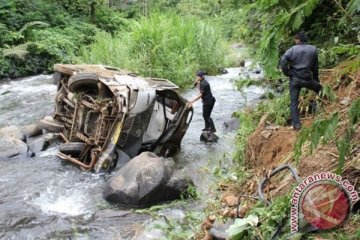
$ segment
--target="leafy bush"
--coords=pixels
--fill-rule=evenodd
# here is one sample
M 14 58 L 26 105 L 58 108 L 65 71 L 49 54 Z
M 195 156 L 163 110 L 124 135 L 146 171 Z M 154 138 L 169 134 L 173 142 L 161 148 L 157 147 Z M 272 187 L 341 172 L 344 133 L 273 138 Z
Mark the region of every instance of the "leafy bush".
M 96 26 L 101 29 L 105 31 L 113 33 L 117 31 L 122 29 L 126 29 L 128 25 L 128 21 L 127 19 L 122 16 L 124 15 L 113 11 L 109 11 L 109 10 L 110 9 L 102 7 L 104 8 L 100 8 L 97 12 L 96 19 Z
M 333 66 L 342 61 L 346 59 L 359 53 L 360 51 L 360 47 L 359 45 L 347 44 L 338 44 L 334 43 L 328 44 L 322 49 L 321 50 L 319 56 L 319 61 L 323 67 L 326 67 Z
M 91 44 L 95 40 L 95 36 L 99 29 L 94 25 L 88 23 L 88 1 L 59 1 L 55 2 L 42 0 L 37 1 L 33 0 L 28 1 L 22 0 L 0 1 L 0 48 L 2 48 L 4 53 L 1 57 L 2 66 L 0 70 L 0 78 L 5 77 L 19 77 L 27 75 L 35 74 L 51 70 L 53 64 L 58 62 L 69 63 L 74 62 L 79 52 L 80 46 Z M 121 15 L 117 14 L 112 10 L 105 7 L 99 0 L 98 11 L 98 26 L 104 28 L 108 31 L 113 31 L 126 23 L 122 21 Z M 78 9 L 85 6 L 83 10 Z
M 359 26 L 360 12 L 358 0 L 340 1 L 333 1 L 329 4 L 327 1 L 309 0 L 284 1 L 280 0 L 264 1 L 251 1 L 244 0 L 240 1 L 228 1 L 225 3 L 221 3 L 221 11 L 212 17 L 217 17 L 227 37 L 238 40 L 240 39 L 255 49 L 257 58 L 263 66 L 267 77 L 272 78 L 277 78 L 280 73 L 277 69 L 279 59 L 281 55 L 287 48 L 293 44 L 293 39 L 294 33 L 302 29 L 307 32 L 312 43 L 320 48 L 320 62 L 321 66 L 329 66 L 357 53 L 360 48 L 355 44 L 359 42 Z
M 316 149 L 321 140 L 323 144 L 328 142 L 335 137 L 335 131 L 338 126 L 339 121 L 339 117 L 338 113 L 334 113 L 331 118 L 327 119 L 318 119 L 313 123 L 311 127 L 302 129 L 296 141 L 294 148 L 294 159 L 298 162 L 301 156 L 302 152 L 302 148 L 307 140 L 311 140 L 310 149 L 311 154 L 313 150 Z
M 331 141 L 335 141 L 339 155 L 338 163 L 337 174 L 341 174 L 344 164 L 346 157 L 350 155 L 352 147 L 351 142 L 356 131 L 356 129 L 360 121 L 360 98 L 357 98 L 351 105 L 348 112 L 348 118 L 349 122 L 346 128 L 344 133 L 340 133 L 340 137 L 336 129 L 338 129 L 340 125 L 340 117 L 338 112 L 333 113 L 331 117 L 322 119 L 318 119 L 308 128 L 302 129 L 296 141 L 294 148 L 294 159 L 298 162 L 301 156 L 303 149 L 302 149 L 306 142 L 310 140 L 310 155 L 314 149 L 316 149 L 319 143 L 325 144 Z
M 288 218 L 287 215 L 289 214 L 290 206 L 290 195 L 285 195 L 276 199 L 271 205 L 266 207 L 262 203 L 258 203 L 250 212 L 248 216 L 242 219 L 235 219 L 234 223 L 227 231 L 229 234 L 229 239 L 233 240 L 242 239 L 247 239 L 251 240 L 260 239 L 276 239 L 272 237 L 277 228 L 281 225 L 285 225 L 286 230 L 289 230 Z M 284 232 L 280 232 L 281 235 Z
M 67 63 L 74 62 L 75 58 L 79 51 L 80 46 L 91 43 L 95 40 L 95 36 L 97 29 L 92 25 L 80 22 L 73 22 L 73 24 L 65 28 L 57 28 L 33 29 L 27 32 L 28 43 L 19 45 L 4 50 L 6 57 L 2 59 L 8 62 L 7 67 L 1 71 L 1 77 L 18 77 L 40 73 L 44 71 L 52 71 L 53 64 L 60 62 Z

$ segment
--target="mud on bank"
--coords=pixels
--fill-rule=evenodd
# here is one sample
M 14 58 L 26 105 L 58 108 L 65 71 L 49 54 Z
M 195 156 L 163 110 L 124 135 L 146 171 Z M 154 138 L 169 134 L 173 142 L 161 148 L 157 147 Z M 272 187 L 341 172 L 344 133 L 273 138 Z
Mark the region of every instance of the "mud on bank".
M 360 67 L 356 59 L 342 63 L 334 68 L 321 71 L 321 82 L 326 91 L 322 97 L 317 99 L 318 105 L 316 114 L 307 114 L 307 103 L 316 96 L 311 93 L 303 96 L 299 107 L 303 113 L 302 119 L 303 129 L 297 132 L 285 125 L 276 125 L 269 119 L 268 114 L 263 115 L 257 122 L 257 127 L 246 139 L 244 154 L 245 158 L 242 164 L 235 167 L 244 171 L 243 177 L 235 181 L 221 180 L 218 184 L 220 206 L 213 206 L 209 207 L 210 216 L 215 219 L 215 224 L 208 219 L 203 222 L 201 233 L 199 233 L 199 239 L 209 239 L 214 231 L 210 230 L 214 224 L 215 228 L 225 222 L 232 222 L 235 217 L 243 218 L 254 212 L 260 212 L 256 209 L 262 208 L 257 201 L 259 181 L 264 178 L 269 178 L 272 170 L 283 164 L 290 164 L 296 169 L 300 177 L 304 178 L 312 174 L 326 171 L 333 172 L 341 170 L 340 175 L 351 183 L 359 193 L 360 187 L 360 128 L 359 124 L 360 108 L 358 108 L 360 100 Z M 296 183 L 289 171 L 273 176 L 264 189 L 267 200 L 274 201 L 282 196 L 290 196 Z M 360 226 L 360 219 L 355 216 L 348 221 L 335 233 L 330 232 L 326 237 L 337 238 L 338 232 L 346 231 L 348 235 L 355 236 Z M 263 215 L 261 219 L 263 226 L 274 227 L 268 223 L 270 218 Z M 340 141 L 347 146 L 345 156 L 339 145 Z M 266 238 L 266 232 L 262 232 L 262 228 L 258 226 L 257 230 L 259 235 Z M 342 165 L 340 160 L 344 155 L 344 161 Z M 289 199 L 285 199 L 285 205 Z

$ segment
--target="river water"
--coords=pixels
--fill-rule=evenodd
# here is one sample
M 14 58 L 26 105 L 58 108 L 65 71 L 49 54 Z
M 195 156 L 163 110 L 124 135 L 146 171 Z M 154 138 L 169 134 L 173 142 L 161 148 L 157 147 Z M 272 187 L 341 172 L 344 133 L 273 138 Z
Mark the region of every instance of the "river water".
M 0 239 L 140 239 L 167 239 L 167 233 L 161 230 L 151 228 L 159 221 L 150 215 L 129 209 L 124 209 L 107 203 L 102 196 L 102 190 L 109 176 L 83 172 L 78 167 L 64 162 L 56 157 L 58 148 L 55 146 L 32 158 L 0 161 Z M 200 212 L 209 196 L 209 187 L 214 181 L 213 171 L 217 168 L 227 167 L 231 162 L 231 154 L 234 150 L 234 141 L 236 130 L 230 131 L 225 128 L 223 122 L 231 118 L 231 114 L 235 111 L 241 110 L 246 104 L 252 104 L 263 94 L 264 90 L 257 87 L 249 87 L 241 93 L 235 89 L 234 80 L 239 78 L 239 73 L 245 69 L 229 68 L 227 74 L 207 77 L 212 89 L 213 94 L 216 98 L 216 103 L 212 115 L 218 131 L 219 141 L 215 144 L 207 144 L 199 141 L 203 123 L 200 100 L 194 104 L 194 115 L 193 120 L 182 142 L 182 149 L 174 158 L 177 164 L 177 168 L 193 180 L 200 198 L 195 201 L 182 202 L 167 209 L 159 210 L 158 213 L 165 214 L 169 218 L 183 218 L 188 208 Z M 41 75 L 20 80 L 0 84 L 0 127 L 11 125 L 26 125 L 34 123 L 47 115 L 52 115 L 54 99 L 56 88 L 52 83 L 51 75 Z M 189 99 L 197 94 L 197 89 L 191 89 L 184 92 L 183 96 Z M 261 74 L 253 74 L 254 78 L 260 78 Z

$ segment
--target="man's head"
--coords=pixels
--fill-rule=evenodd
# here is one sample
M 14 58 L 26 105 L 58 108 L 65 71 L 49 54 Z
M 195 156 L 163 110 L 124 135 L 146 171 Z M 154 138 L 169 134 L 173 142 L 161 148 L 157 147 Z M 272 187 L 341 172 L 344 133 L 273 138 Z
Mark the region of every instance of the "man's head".
M 205 74 L 206 73 L 202 71 L 198 71 L 196 74 L 196 80 L 199 80 L 197 81 L 204 79 Z
M 197 77 L 204 78 L 205 74 L 205 72 L 203 71 L 198 71 L 196 74 Z
M 296 44 L 299 44 L 304 43 L 308 41 L 308 37 L 306 35 L 303 31 L 298 32 L 295 36 L 295 40 Z

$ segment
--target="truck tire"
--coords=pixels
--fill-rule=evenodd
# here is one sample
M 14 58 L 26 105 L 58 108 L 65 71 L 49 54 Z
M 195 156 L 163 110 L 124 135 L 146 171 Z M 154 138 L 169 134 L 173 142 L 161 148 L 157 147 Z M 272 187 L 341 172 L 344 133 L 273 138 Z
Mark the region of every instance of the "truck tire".
M 79 156 L 84 149 L 85 149 L 86 143 L 82 142 L 68 142 L 63 144 L 59 147 L 59 151 L 64 154 L 74 156 Z
M 68 84 L 69 90 L 73 92 L 88 91 L 92 89 L 96 89 L 97 91 L 98 75 L 94 73 L 79 73 L 70 77 Z
M 58 122 L 54 120 L 50 117 L 45 117 L 44 119 L 40 120 L 38 125 L 39 127 L 40 128 L 50 132 L 54 132 L 58 133 L 63 131 L 64 127 L 64 125 L 59 122 Z

